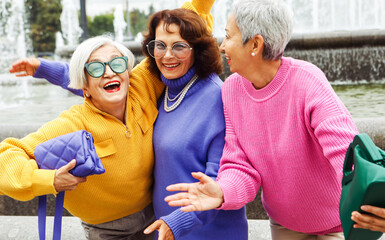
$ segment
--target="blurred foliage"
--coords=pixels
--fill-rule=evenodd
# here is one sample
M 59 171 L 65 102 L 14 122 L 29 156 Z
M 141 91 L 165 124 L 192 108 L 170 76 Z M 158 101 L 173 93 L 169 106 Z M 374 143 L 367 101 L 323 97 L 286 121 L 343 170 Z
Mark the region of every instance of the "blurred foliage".
M 108 13 L 97 15 L 92 18 L 87 16 L 87 22 L 89 34 L 89 37 L 91 37 L 103 34 L 109 34 L 114 35 L 114 28 L 113 24 L 114 16 L 112 12 Z M 148 19 L 155 11 L 153 4 L 149 6 L 148 14 L 138 9 L 134 9 L 130 11 L 130 31 L 134 37 L 139 33 L 145 31 L 147 28 L 147 23 Z M 125 20 L 127 22 L 126 14 L 124 14 Z
M 61 0 L 25 0 L 25 7 L 27 14 L 27 18 L 30 25 L 30 36 L 32 40 L 34 52 L 55 52 L 56 32 L 61 31 L 60 16 L 62 11 Z M 113 24 L 114 16 L 112 12 L 103 14 L 92 17 L 87 17 L 87 22 L 89 37 L 105 34 L 109 34 L 113 35 L 114 29 Z M 133 9 L 130 13 L 130 18 L 131 32 L 134 37 L 140 32 L 146 31 L 148 18 L 155 12 L 153 5 L 149 5 L 148 14 L 138 9 Z M 80 13 L 79 15 L 79 22 L 80 20 Z
M 147 29 L 147 22 L 149 15 L 146 15 L 144 12 L 137 9 L 134 9 L 134 10 L 130 12 L 130 18 L 131 32 L 134 37 L 140 32 L 142 32 Z
M 60 15 L 62 10 L 61 1 L 59 0 L 25 0 L 25 8 L 28 13 L 27 15 L 31 30 L 30 31 L 30 36 L 32 40 L 33 44 L 33 48 L 35 52 L 54 52 L 55 48 L 56 38 L 56 32 L 60 31 Z
M 106 14 L 98 15 L 92 18 L 88 16 L 87 19 L 87 23 L 88 27 L 89 37 L 92 37 L 108 33 L 112 33 L 114 32 L 114 28 L 113 24 L 114 16 L 111 12 Z

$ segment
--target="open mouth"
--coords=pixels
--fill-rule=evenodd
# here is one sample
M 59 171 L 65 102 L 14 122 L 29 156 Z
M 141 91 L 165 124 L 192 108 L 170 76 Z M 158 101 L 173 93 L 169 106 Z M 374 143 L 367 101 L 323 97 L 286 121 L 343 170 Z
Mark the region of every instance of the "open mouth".
M 108 92 L 115 92 L 120 90 L 120 85 L 121 85 L 119 81 L 112 81 L 114 82 L 109 82 L 106 84 L 105 84 L 103 88 Z

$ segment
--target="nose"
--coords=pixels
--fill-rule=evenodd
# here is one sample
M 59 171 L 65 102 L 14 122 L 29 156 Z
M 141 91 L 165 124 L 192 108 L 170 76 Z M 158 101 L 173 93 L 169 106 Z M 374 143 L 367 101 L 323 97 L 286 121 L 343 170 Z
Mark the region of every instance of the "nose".
M 164 57 L 167 58 L 169 58 L 173 57 L 172 49 L 169 47 L 167 47 L 166 50 Z
M 113 72 L 108 63 L 107 65 L 106 63 L 105 67 L 105 71 L 104 76 L 106 76 L 106 77 L 115 75 L 115 72 Z
M 224 53 L 225 51 L 225 40 L 223 40 L 220 46 L 220 51 Z

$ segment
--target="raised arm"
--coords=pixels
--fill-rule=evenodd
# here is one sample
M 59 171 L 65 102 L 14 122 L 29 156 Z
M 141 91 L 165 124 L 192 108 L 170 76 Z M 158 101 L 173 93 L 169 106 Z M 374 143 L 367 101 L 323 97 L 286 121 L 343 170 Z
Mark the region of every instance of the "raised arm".
M 56 61 L 52 61 L 41 58 L 36 58 L 32 57 L 30 58 L 24 58 L 17 61 L 13 63 L 9 70 L 10 73 L 15 73 L 17 77 L 32 76 L 36 78 L 43 78 L 52 84 L 57 85 L 79 96 L 83 96 L 83 90 L 68 88 L 69 81 L 69 68 L 67 63 L 63 62 Z

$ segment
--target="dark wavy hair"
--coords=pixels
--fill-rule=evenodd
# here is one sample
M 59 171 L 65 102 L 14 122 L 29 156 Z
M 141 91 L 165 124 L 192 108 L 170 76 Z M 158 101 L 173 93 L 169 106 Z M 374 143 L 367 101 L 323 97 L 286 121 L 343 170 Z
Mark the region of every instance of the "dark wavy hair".
M 154 72 L 160 73 L 155 60 L 147 51 L 146 45 L 151 41 L 155 39 L 155 31 L 159 24 L 164 24 L 166 31 L 170 32 L 168 27 L 172 24 L 176 24 L 180 29 L 180 34 L 183 39 L 187 41 L 194 50 L 194 64 L 198 76 L 204 78 L 208 76 L 212 73 L 221 74 L 223 67 L 222 60 L 217 41 L 208 30 L 205 22 L 198 14 L 191 10 L 179 8 L 177 9 L 160 11 L 152 15 L 148 23 L 148 31 L 144 36 L 145 38 L 142 43 L 142 53 L 149 58 L 150 66 L 150 70 Z

